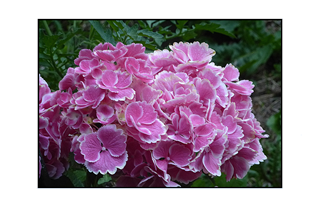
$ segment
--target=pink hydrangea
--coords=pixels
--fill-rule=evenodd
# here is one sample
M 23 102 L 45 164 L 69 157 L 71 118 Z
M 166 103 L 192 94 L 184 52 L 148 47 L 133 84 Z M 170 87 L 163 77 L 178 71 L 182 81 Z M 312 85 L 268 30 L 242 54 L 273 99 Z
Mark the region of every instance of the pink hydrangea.
M 114 125 L 110 124 L 102 127 L 95 133 L 85 135 L 79 147 L 84 158 L 86 160 L 85 165 L 89 171 L 89 172 L 106 174 L 107 172 L 113 174 L 116 172 L 117 168 L 121 169 L 124 167 L 127 160 L 126 145 L 126 137 L 123 133 L 123 130 L 119 129 Z
M 149 54 L 145 54 L 145 47 L 141 44 L 125 45 L 120 42 L 115 46 L 110 43 L 99 44 L 93 50 L 83 49 L 75 60 L 76 68 L 69 68 L 67 73 L 60 82 L 58 91 L 52 92 L 45 81 L 39 75 L 39 149 L 49 176 L 58 179 L 69 166 L 69 153 L 73 153 L 76 163 L 84 165 L 89 172 L 113 175 L 117 187 L 175 187 L 190 183 L 200 177 L 202 173 L 219 176 L 224 172 L 228 181 L 233 178 L 243 178 L 253 164 L 258 164 L 266 159 L 259 139 L 268 137 L 252 113 L 252 101 L 250 96 L 253 92 L 253 83 L 247 80 L 240 80 L 239 70 L 231 64 L 221 67 L 211 62 L 215 51 L 205 43 L 174 43 L 169 50 L 157 50 Z

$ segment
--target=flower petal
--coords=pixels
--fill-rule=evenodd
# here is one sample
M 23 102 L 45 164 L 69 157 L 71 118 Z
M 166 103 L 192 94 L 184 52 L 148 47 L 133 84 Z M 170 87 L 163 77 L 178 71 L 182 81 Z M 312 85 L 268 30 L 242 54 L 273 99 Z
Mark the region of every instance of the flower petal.
M 114 157 L 107 151 L 102 151 L 100 157 L 100 159 L 96 162 L 86 162 L 85 165 L 87 168 L 89 172 L 93 172 L 94 174 L 98 174 L 99 172 L 102 174 L 106 174 L 107 172 L 112 175 L 116 173 L 117 169 L 123 169 L 125 165 L 127 160 L 128 160 L 128 156 L 126 152 L 122 155 L 118 157 Z
M 126 97 L 127 98 L 130 100 L 134 98 L 135 91 L 131 88 L 127 88 L 123 89 L 118 89 L 114 90 L 117 92 L 110 92 L 109 91 L 108 96 L 111 100 L 118 101 L 125 101 Z
M 98 137 L 101 141 L 103 143 L 103 147 L 104 147 L 109 151 L 112 156 L 117 157 L 121 156 L 125 151 L 126 149 L 126 137 L 123 133 L 123 131 L 122 129 L 118 129 L 117 130 L 116 125 L 110 124 L 112 125 L 106 125 L 98 129 Z
M 143 115 L 143 110 L 141 106 L 140 106 L 138 102 L 133 102 L 128 105 L 126 109 L 125 114 L 126 121 L 128 126 L 131 127 L 133 126 L 133 122 L 135 122 L 139 120 Z M 132 121 L 130 117 L 134 118 L 133 119 Z
M 177 166 L 182 167 L 188 165 L 191 158 L 191 151 L 186 147 L 181 144 L 173 144 L 170 148 L 169 150 L 170 158 Z
M 101 141 L 97 138 L 97 134 L 93 133 L 84 136 L 84 140 L 80 145 L 81 154 L 85 155 L 84 156 L 84 159 L 90 162 L 95 162 L 100 159 L 100 152 L 102 148 L 101 143 Z
M 117 85 L 118 80 L 118 76 L 117 75 L 114 71 L 110 70 L 106 70 L 103 74 L 101 78 L 103 84 L 108 87 L 113 87 L 116 83 Z
M 221 160 L 213 156 L 213 155 L 212 151 L 208 151 L 203 157 L 203 164 L 207 171 L 211 174 L 216 176 L 220 176 L 221 174 L 220 168 L 221 162 Z

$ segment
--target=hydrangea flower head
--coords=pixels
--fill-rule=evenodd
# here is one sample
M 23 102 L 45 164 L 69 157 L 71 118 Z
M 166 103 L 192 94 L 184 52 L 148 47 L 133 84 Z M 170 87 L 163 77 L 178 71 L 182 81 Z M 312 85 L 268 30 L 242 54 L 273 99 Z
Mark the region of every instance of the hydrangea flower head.
M 240 80 L 240 72 L 233 64 L 226 64 L 224 68 L 211 62 L 215 51 L 205 43 L 175 43 L 169 46 L 170 50 L 157 50 L 146 55 L 144 45 L 133 43 L 129 45 L 118 42 L 115 46 L 110 43 L 99 44 L 92 50 L 82 49 L 74 62 L 76 66 L 68 69 L 67 73 L 60 82 L 58 91 L 52 92 L 45 81 L 39 75 L 39 146 L 44 164 L 52 178 L 58 179 L 69 166 L 68 153 L 72 152 L 77 163 L 85 166 L 89 172 L 113 175 L 117 187 L 177 187 L 191 182 L 200 177 L 202 173 L 218 176 L 225 172 L 227 181 L 233 178 L 242 179 L 253 164 L 258 164 L 266 159 L 259 140 L 267 136 L 252 112 L 252 101 L 250 97 L 253 92 L 254 84 L 248 80 Z

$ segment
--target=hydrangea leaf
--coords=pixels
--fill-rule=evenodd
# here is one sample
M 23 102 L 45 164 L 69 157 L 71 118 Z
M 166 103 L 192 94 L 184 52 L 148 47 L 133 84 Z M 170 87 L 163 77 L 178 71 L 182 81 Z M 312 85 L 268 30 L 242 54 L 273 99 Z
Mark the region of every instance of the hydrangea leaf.
M 213 183 L 207 175 L 203 174 L 198 179 L 192 183 L 191 187 L 215 187 L 214 183 Z
M 116 43 L 112 35 L 112 31 L 110 29 L 106 29 L 105 31 L 104 27 L 100 24 L 100 22 L 93 20 L 89 20 L 90 23 L 100 35 L 102 39 L 106 41 L 106 42 L 110 42 L 111 44 L 115 45 Z
M 82 170 L 74 170 L 74 171 L 70 169 L 66 172 L 66 176 L 69 178 L 72 183 L 74 187 L 84 187 L 84 182 L 86 179 L 86 171 Z
M 226 176 L 223 172 L 220 177 L 215 177 L 214 180 L 217 186 L 220 187 L 247 187 L 247 183 L 248 179 L 246 175 L 243 179 L 233 179 L 235 178 L 231 179 L 228 183 L 226 180 Z
M 106 175 L 102 175 L 104 176 L 98 180 L 98 185 L 100 185 L 104 183 L 108 182 L 113 179 L 111 177 L 109 174 L 104 174 Z

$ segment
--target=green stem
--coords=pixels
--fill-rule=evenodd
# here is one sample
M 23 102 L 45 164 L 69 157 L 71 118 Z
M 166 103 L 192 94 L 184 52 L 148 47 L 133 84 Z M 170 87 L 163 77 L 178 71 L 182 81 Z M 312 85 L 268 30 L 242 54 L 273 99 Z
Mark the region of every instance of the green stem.
M 52 37 L 52 33 L 46 21 L 47 20 L 43 20 L 43 23 L 45 27 L 46 31 L 50 37 L 51 35 Z

